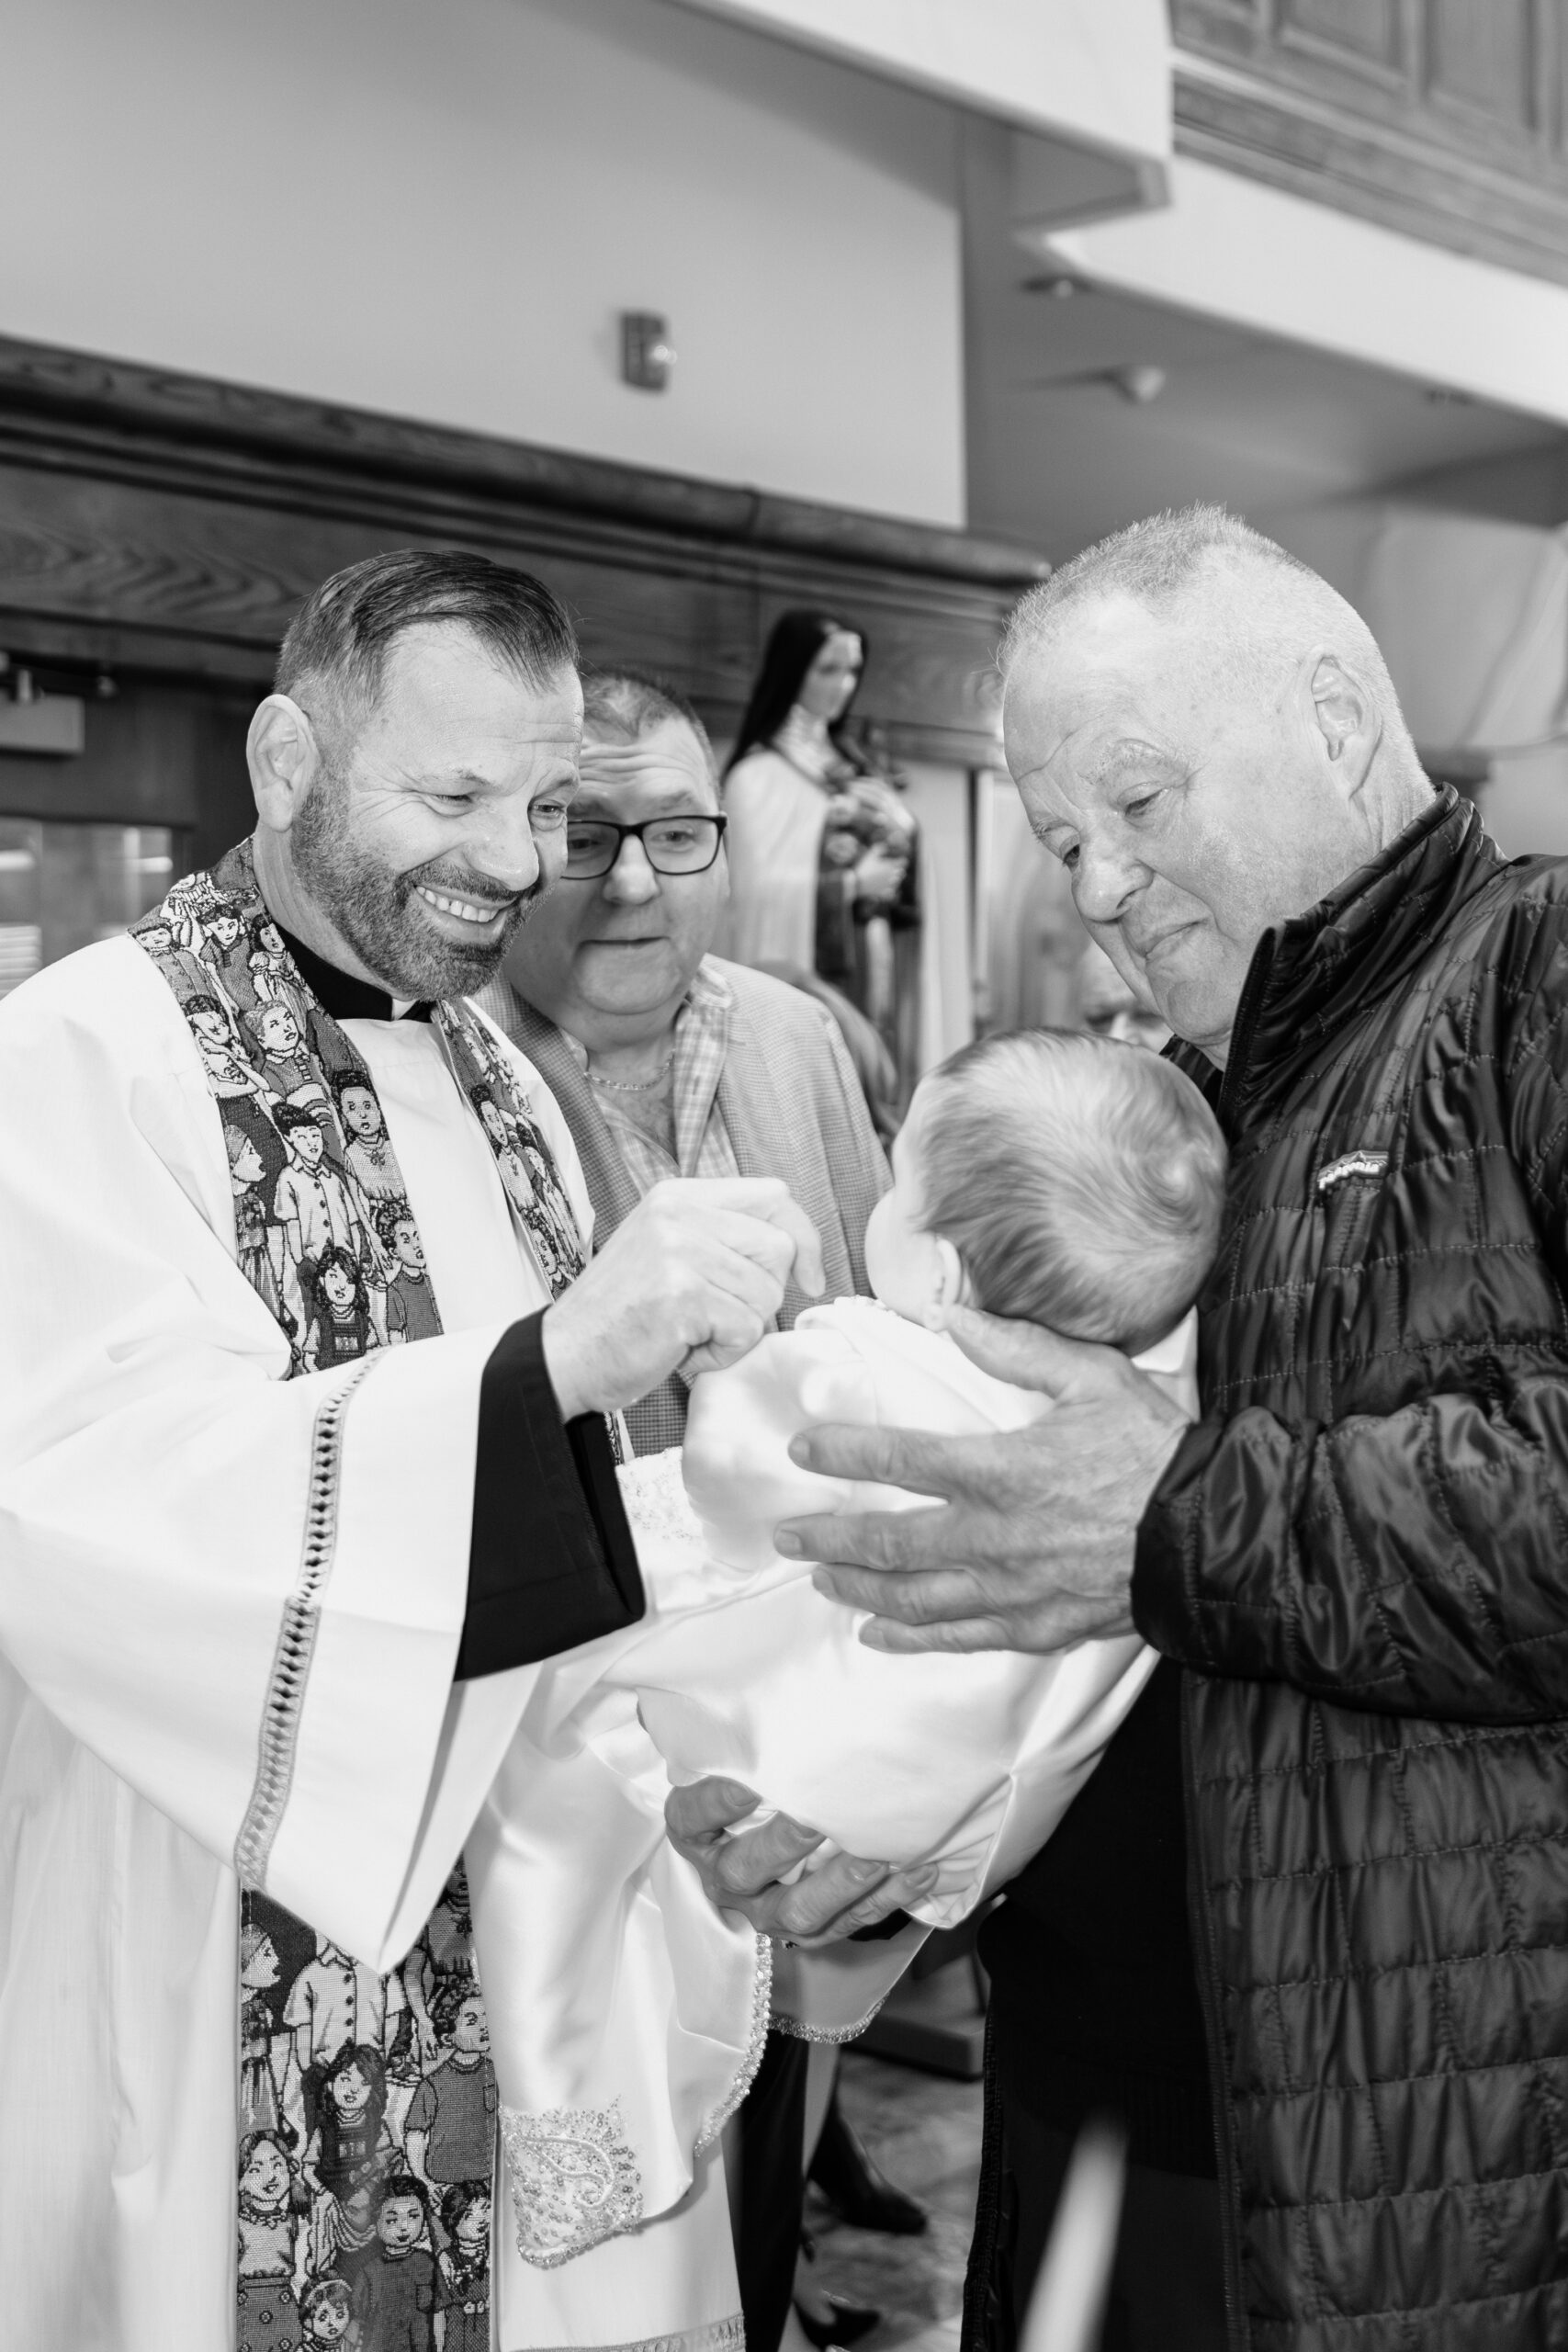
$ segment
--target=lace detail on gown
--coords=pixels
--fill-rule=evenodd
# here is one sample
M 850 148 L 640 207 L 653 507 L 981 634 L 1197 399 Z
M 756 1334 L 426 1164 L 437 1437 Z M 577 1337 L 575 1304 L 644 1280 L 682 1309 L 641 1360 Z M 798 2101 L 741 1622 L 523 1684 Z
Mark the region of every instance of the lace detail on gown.
M 651 1543 L 702 1544 L 702 1527 L 691 1506 L 682 1480 L 681 1447 L 672 1447 L 660 1453 L 645 1455 L 619 1465 L 617 1476 L 626 1518 L 640 1549 L 645 1537 Z
M 538 2267 L 555 2267 L 605 2239 L 636 2227 L 642 2216 L 642 2184 L 633 2152 L 625 2139 L 619 2102 L 601 2110 L 555 2109 L 533 2116 L 502 2106 L 500 2126 L 513 2198 L 518 2251 L 524 2260 Z
M 769 1937 L 760 1932 L 756 1935 L 756 1973 L 754 1976 L 750 2029 L 748 2046 L 727 2094 L 705 2120 L 696 2138 L 695 2148 L 699 2153 L 716 2141 L 750 2090 L 763 2056 L 770 2026 L 774 1950 Z
M 623 1464 L 616 1468 L 623 1503 L 634 1539 L 650 1608 L 656 1611 L 703 1605 L 715 1598 L 719 1580 L 733 1582 L 732 1574 L 713 1558 L 682 1479 L 682 1449 L 675 1447 Z

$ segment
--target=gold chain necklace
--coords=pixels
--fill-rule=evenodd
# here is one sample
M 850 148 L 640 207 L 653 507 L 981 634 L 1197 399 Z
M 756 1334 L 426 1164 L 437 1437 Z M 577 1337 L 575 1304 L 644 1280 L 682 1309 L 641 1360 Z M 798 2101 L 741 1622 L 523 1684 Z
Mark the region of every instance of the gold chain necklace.
M 611 1091 L 628 1092 L 642 1092 L 650 1091 L 660 1083 L 669 1073 L 676 1057 L 673 1046 L 668 1057 L 652 1078 L 644 1081 L 615 1081 L 597 1073 L 590 1067 L 586 1072 L 592 1084 Z

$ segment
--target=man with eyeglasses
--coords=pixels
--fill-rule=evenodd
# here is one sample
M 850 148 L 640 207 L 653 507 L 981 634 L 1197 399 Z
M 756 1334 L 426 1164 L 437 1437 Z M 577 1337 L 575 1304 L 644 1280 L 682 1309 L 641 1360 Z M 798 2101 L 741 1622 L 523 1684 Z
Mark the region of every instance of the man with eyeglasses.
M 865 1291 L 863 1229 L 888 1179 L 883 1153 L 837 1026 L 819 1004 L 784 983 L 713 956 L 729 891 L 716 768 L 705 730 L 690 703 L 665 684 L 628 670 L 587 676 L 579 790 L 569 812 L 562 877 L 514 938 L 502 971 L 476 999 L 544 1075 L 572 1131 L 593 1203 L 599 1247 L 656 1182 L 673 1177 L 771 1176 L 784 1179 L 819 1230 L 829 1297 Z M 686 1387 L 675 1374 L 628 1410 L 627 1424 L 638 1453 L 679 1443 L 684 1428 Z M 790 1286 L 777 1319 L 787 1329 L 808 1299 Z
M 819 1002 L 782 981 L 714 956 L 729 890 L 716 764 L 704 726 L 688 701 L 662 682 L 626 670 L 585 676 L 580 788 L 569 812 L 562 876 L 515 937 L 502 970 L 475 999 L 546 1078 L 572 1133 L 593 1205 L 599 1246 L 657 1182 L 676 1177 L 782 1177 L 818 1229 L 829 1297 L 865 1291 L 863 1227 L 890 1178 L 863 1093 L 836 1023 Z M 774 2033 L 742 2114 L 737 2252 L 748 2343 L 771 2352 L 787 2322 L 800 2226 L 807 2044 Z M 684 1428 L 687 1387 L 675 1374 L 626 1411 L 627 1430 L 639 1454 L 680 1443 Z M 777 1317 L 786 1329 L 810 1300 L 791 1284 Z M 918 2219 L 918 2211 L 874 2175 L 866 2186 Z

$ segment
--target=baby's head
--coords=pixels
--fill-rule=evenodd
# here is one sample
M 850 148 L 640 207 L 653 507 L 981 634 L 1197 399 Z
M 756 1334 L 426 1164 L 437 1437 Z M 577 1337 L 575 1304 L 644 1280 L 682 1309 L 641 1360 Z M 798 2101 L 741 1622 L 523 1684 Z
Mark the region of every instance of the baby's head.
M 1136 1353 L 1165 1335 L 1191 1304 L 1217 1252 L 1226 1156 L 1218 1126 L 1196 1086 L 1173 1065 L 1141 1046 L 1049 1029 L 997 1035 L 953 1055 L 919 1086 L 893 1150 L 894 1189 L 874 1210 L 864 1241 L 868 1272 L 876 1296 L 911 1320 L 931 1323 L 948 1304 L 964 1303 Z

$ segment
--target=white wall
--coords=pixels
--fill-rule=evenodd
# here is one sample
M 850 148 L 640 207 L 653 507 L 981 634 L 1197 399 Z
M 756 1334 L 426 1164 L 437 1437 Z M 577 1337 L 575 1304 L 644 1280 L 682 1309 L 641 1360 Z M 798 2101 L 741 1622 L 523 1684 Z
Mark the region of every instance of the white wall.
M 998 119 L 1083 140 L 1102 150 L 1135 156 L 1157 168 L 1171 154 L 1170 58 L 1166 0 L 687 0 L 687 4 L 762 26 L 950 96 Z
M 1196 160 L 1178 159 L 1170 168 L 1171 207 L 1043 241 L 1043 250 L 1091 282 L 1448 386 L 1558 422 L 1568 422 L 1568 288 L 1453 253 Z
M 1482 793 L 1480 804 L 1487 829 L 1506 856 L 1538 853 L 1568 857 L 1568 745 L 1559 741 L 1532 751 L 1506 753 L 1494 760 L 1492 778 Z
M 962 294 L 953 117 L 941 102 L 658 0 L 15 0 L 5 18 L 6 126 L 0 140 L 0 333 L 945 524 L 963 521 Z M 681 357 L 671 390 L 656 396 L 620 384 L 615 314 L 625 307 L 665 311 Z
M 920 878 L 924 902 L 920 1061 L 922 1069 L 931 1068 L 969 1040 L 973 1034 L 972 877 L 969 839 L 969 786 L 966 772 L 937 763 L 901 762 L 909 804 L 921 827 L 924 851 Z
M 1348 501 L 1257 518 L 1265 528 L 1331 582 L 1360 612 L 1379 641 L 1417 745 L 1432 750 L 1474 749 L 1491 759 L 1491 779 L 1480 797 L 1485 824 L 1506 854 L 1568 852 L 1568 534 L 1389 498 Z

